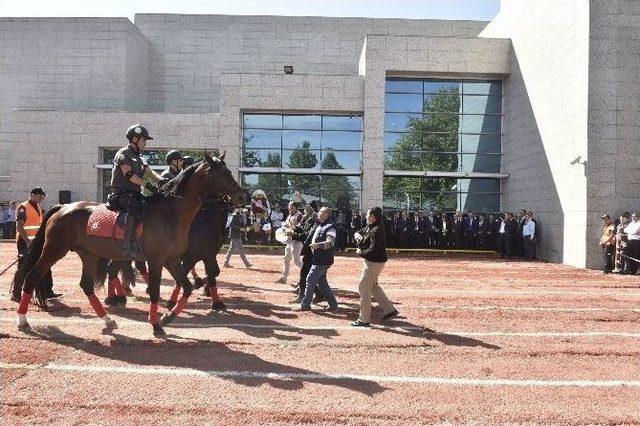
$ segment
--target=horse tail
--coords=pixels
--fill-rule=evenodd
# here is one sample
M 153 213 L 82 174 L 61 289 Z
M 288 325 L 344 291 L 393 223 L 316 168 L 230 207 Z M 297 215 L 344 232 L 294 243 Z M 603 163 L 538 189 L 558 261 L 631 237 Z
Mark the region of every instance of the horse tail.
M 28 248 L 26 253 L 24 253 L 14 276 L 13 286 L 21 288 L 26 276 L 36 264 L 42 253 L 44 247 L 46 227 L 49 219 L 63 207 L 62 205 L 55 205 L 46 213 L 38 230 L 34 238 Z
M 131 262 L 122 262 L 121 267 L 122 279 L 122 283 L 124 287 L 131 286 L 135 286 L 135 273 L 131 264 Z
M 97 265 L 97 271 L 96 278 L 94 284 L 94 288 L 100 288 L 104 287 L 104 283 L 106 279 L 108 273 L 109 259 L 103 258 L 99 258 Z

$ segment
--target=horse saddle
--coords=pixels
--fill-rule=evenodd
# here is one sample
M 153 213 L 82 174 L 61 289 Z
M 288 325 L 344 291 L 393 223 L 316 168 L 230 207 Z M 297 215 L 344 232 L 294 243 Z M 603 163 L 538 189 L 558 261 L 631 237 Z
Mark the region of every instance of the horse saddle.
M 112 238 L 119 240 L 124 240 L 124 226 L 126 214 L 125 212 L 108 209 L 105 204 L 101 204 L 91 213 L 86 226 L 86 235 L 99 237 Z M 143 231 L 143 223 L 141 220 L 136 227 L 136 237 L 141 238 Z

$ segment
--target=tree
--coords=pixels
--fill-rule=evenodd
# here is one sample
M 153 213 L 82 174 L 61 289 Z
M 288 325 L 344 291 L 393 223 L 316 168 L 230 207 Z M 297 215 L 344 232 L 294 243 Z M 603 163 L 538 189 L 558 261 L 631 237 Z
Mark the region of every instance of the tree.
M 409 132 L 403 134 L 394 144 L 386 154 L 385 169 L 409 171 L 431 171 L 454 172 L 458 171 L 458 139 L 460 99 L 456 91 L 449 91 L 443 90 L 430 98 L 423 106 L 423 117 L 410 119 L 408 125 Z M 388 178 L 384 179 L 384 193 L 388 196 L 395 196 L 404 201 L 405 193 L 412 197 L 422 199 L 421 208 L 455 208 L 455 195 L 451 194 L 452 189 L 456 184 L 456 179 L 444 178 L 433 179 L 408 177 L 404 178 Z
M 286 179 L 283 175 L 278 173 L 274 174 L 263 173 L 258 175 L 258 184 L 256 189 L 260 189 L 264 190 L 268 197 L 272 206 L 277 203 L 281 204 L 283 196 L 286 191 L 287 187 Z M 280 167 L 281 163 L 281 155 L 278 153 L 269 153 L 263 165 L 265 167 Z
M 334 175 L 322 175 L 321 190 L 322 197 L 326 199 L 330 206 L 337 207 L 339 203 L 338 202 L 340 197 L 344 197 L 346 202 L 349 202 L 354 196 L 354 190 L 349 180 L 346 176 Z M 325 169 L 344 169 L 337 159 L 334 152 L 328 150 L 323 153 L 322 168 Z
M 319 175 L 311 175 L 305 174 L 293 175 L 286 175 L 291 187 L 291 194 L 296 190 L 303 194 L 319 197 L 320 179 Z M 316 156 L 310 149 L 310 141 L 303 141 L 301 145 L 294 149 L 289 158 L 288 166 L 292 168 L 312 169 L 317 166 L 318 160 Z

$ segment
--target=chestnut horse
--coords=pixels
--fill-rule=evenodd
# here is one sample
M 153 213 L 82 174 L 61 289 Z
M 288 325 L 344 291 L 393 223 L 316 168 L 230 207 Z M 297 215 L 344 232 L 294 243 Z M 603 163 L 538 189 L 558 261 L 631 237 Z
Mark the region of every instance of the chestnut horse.
M 228 196 L 234 204 L 243 205 L 247 203 L 247 194 L 235 180 L 223 160 L 224 154 L 218 159 L 214 159 L 205 153 L 205 161 L 190 166 L 177 177 L 162 187 L 160 193 L 148 198 L 148 208 L 144 220 L 144 231 L 140 241 L 140 245 L 148 263 L 150 304 L 148 317 L 156 337 L 166 337 L 157 315 L 162 268 L 166 268 L 183 289 L 183 294 L 171 313 L 172 318 L 177 316 L 185 306 L 193 288 L 182 266 L 181 259 L 188 246 L 188 236 L 192 221 L 200 210 L 203 200 L 213 196 L 221 197 Z M 82 275 L 80 285 L 97 315 L 103 320 L 108 331 L 118 326 L 107 314 L 94 292 L 94 284 L 104 278 L 103 272 L 99 266 L 101 258 L 124 260 L 121 240 L 86 235 L 87 222 L 92 212 L 102 206 L 98 203 L 88 202 L 77 202 L 61 206 L 55 206 L 46 214 L 35 238 L 30 247 L 23 265 L 16 273 L 14 285 L 19 285 L 23 282 L 23 291 L 18 311 L 20 329 L 29 329 L 26 315 L 33 290 L 50 268 L 70 251 L 75 251 L 82 260 Z

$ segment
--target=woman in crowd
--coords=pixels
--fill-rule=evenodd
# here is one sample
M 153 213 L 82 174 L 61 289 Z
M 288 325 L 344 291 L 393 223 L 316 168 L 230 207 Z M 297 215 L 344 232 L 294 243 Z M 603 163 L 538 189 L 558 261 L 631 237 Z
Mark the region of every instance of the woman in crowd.
M 366 218 L 367 226 L 359 231 L 355 236 L 357 243 L 357 253 L 364 259 L 359 287 L 360 299 L 360 311 L 359 318 L 350 324 L 355 327 L 366 327 L 370 326 L 371 306 L 371 296 L 375 298 L 383 312 L 382 321 L 397 316 L 398 312 L 378 284 L 378 278 L 387 260 L 385 231 L 382 216 L 382 210 L 377 206 L 368 211 Z

